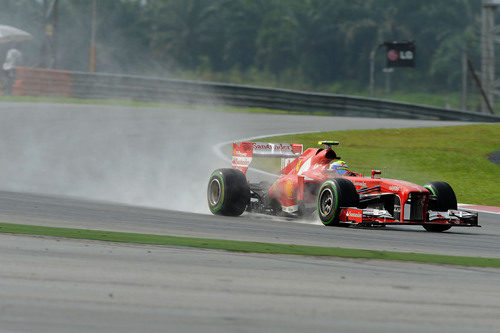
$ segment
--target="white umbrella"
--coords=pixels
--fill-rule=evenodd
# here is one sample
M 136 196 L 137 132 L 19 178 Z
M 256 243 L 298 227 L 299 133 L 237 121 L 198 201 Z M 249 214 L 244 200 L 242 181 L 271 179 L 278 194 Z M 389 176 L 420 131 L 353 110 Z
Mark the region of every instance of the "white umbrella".
M 14 27 L 5 25 L 0 25 L 0 43 L 12 42 L 28 40 L 32 39 L 33 37 L 32 35 L 24 31 Z

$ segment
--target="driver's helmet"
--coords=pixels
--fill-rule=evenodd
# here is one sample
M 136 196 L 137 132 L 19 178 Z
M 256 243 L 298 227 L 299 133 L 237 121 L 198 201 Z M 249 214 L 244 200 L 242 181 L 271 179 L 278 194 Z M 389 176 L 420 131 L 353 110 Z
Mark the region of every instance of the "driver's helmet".
M 329 167 L 329 170 L 334 171 L 338 174 L 342 175 L 349 171 L 347 163 L 344 161 L 340 160 L 338 161 L 332 162 Z

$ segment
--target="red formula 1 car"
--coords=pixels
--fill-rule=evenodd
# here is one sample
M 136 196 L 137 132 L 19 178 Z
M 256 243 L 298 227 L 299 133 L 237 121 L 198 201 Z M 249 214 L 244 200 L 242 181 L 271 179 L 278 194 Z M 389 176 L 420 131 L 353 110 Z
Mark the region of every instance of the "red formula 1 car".
M 310 148 L 303 152 L 302 144 L 283 144 L 248 142 L 233 143 L 232 168 L 220 169 L 213 172 L 209 180 L 207 194 L 209 209 L 215 214 L 233 216 L 241 215 L 245 211 L 269 214 L 301 217 L 316 212 L 323 224 L 328 226 L 344 224 L 349 225 L 377 226 L 394 225 L 422 225 L 427 231 L 442 232 L 454 226 L 478 226 L 478 214 L 457 209 L 457 201 L 454 191 L 447 183 L 437 181 L 421 186 L 406 181 L 377 178 L 381 171 L 373 170 L 371 177 L 364 177 L 358 173 L 348 170 L 346 165 L 331 147 L 339 144 L 334 141 L 321 141 L 325 148 Z M 281 176 L 273 183 L 248 183 L 246 176 L 247 169 L 255 156 L 274 157 L 282 157 Z

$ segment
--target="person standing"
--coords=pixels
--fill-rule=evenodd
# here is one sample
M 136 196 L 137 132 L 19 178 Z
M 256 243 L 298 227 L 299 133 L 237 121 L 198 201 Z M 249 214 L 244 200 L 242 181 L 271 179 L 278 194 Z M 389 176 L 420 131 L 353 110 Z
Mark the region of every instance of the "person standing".
M 4 95 L 12 95 L 12 89 L 16 79 L 16 74 L 15 72 L 17 67 L 21 66 L 22 62 L 22 53 L 14 47 L 9 49 L 7 53 L 5 61 L 3 65 L 4 76 L 4 80 L 3 89 Z

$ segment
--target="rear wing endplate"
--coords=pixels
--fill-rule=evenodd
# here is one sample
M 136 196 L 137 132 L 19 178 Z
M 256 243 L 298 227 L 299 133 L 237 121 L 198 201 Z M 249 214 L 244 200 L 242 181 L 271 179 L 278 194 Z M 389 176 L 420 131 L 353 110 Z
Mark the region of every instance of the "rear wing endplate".
M 281 158 L 281 167 L 282 169 L 303 152 L 303 144 L 285 143 L 272 143 L 250 142 L 233 142 L 232 168 L 241 170 L 245 174 L 254 156 L 259 157 L 277 157 Z

